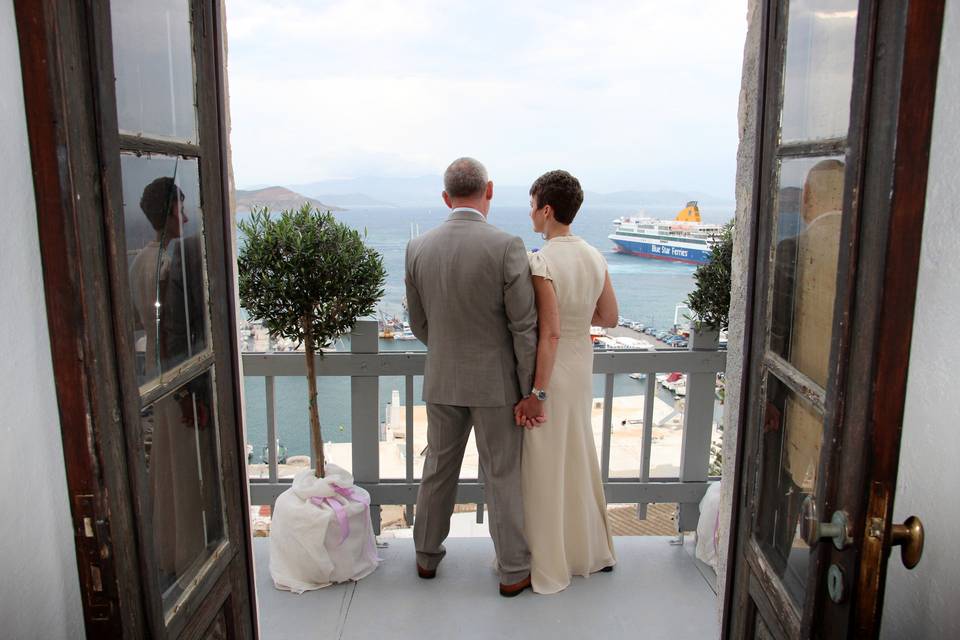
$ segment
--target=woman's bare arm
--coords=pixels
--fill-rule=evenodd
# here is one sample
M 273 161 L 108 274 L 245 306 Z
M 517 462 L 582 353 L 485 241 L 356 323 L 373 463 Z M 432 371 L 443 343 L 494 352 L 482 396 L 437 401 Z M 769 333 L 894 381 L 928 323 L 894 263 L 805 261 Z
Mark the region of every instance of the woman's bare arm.
M 617 326 L 619 314 L 616 296 L 610 279 L 609 272 L 606 272 L 603 289 L 598 299 L 596 308 L 591 321 L 594 325 L 608 328 Z
M 541 276 L 532 276 L 538 316 L 538 335 L 537 362 L 534 380 L 534 386 L 540 389 L 544 389 L 548 387 L 553 369 L 560 336 L 560 324 L 558 304 L 555 291 L 551 282 Z
M 559 311 L 555 291 L 551 282 L 540 276 L 532 276 L 538 319 L 538 335 L 536 369 L 533 386 L 547 391 L 554 366 L 560 333 Z M 515 409 L 517 424 L 529 427 L 540 425 L 534 419 L 542 415 L 542 402 L 531 396 L 521 401 Z

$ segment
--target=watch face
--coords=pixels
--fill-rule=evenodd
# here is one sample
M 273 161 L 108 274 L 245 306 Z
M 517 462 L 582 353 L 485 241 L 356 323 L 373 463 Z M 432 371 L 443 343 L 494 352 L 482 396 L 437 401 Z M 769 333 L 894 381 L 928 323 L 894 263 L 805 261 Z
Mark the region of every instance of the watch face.
M 545 400 L 547 395 L 545 391 L 541 390 L 538 390 L 537 394 L 536 392 L 536 397 L 541 401 Z

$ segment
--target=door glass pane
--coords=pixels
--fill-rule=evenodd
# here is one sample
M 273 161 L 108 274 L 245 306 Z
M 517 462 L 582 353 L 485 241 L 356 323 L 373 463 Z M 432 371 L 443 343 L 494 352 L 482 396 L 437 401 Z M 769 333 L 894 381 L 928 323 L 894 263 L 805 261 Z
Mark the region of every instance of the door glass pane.
M 848 130 L 853 67 L 857 0 L 790 0 L 789 7 L 787 41 L 784 72 L 784 85 L 781 136 L 783 143 L 845 136 Z
M 202 217 L 200 207 L 198 163 L 196 159 L 154 155 L 138 156 L 124 153 L 121 158 L 127 261 L 135 328 L 134 347 L 139 385 L 156 379 L 207 347 L 207 313 L 205 287 Z
M 775 640 L 775 636 L 770 632 L 759 611 L 755 611 L 755 617 L 754 640 Z
M 815 493 L 823 427 L 822 417 L 772 375 L 768 373 L 767 388 L 764 409 L 761 415 L 762 425 L 760 496 L 755 535 L 774 569 L 781 577 L 786 588 L 799 607 L 803 603 L 810 552 L 799 534 L 800 512 L 804 498 Z
M 771 307 L 770 349 L 787 360 L 824 389 L 827 385 L 837 273 L 845 167 L 841 157 L 782 160 L 779 170 L 779 190 L 777 200 L 777 234 L 775 239 Z
M 129 134 L 196 142 L 197 134 L 191 28 L 191 17 L 188 0 L 125 0 L 110 2 L 119 131 Z
M 213 376 L 209 371 L 140 411 L 145 460 L 152 499 L 152 526 L 160 587 L 166 604 L 172 603 L 197 572 L 204 561 L 225 536 L 224 518 L 220 484 L 220 470 L 216 409 L 213 399 Z

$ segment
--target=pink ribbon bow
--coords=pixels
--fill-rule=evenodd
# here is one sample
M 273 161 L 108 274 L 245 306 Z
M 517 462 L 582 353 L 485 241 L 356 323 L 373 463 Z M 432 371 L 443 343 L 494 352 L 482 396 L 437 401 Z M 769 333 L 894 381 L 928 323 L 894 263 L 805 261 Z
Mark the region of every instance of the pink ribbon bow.
M 343 504 L 334 496 L 323 497 L 315 496 L 310 498 L 310 502 L 318 507 L 326 504 L 333 510 L 340 529 L 340 538 L 338 545 L 342 544 L 347 538 L 350 532 L 349 519 Z M 355 491 L 353 487 L 342 487 L 330 481 L 331 486 L 336 494 L 344 498 L 348 501 L 353 501 L 364 505 L 367 515 L 369 519 L 369 508 L 370 504 L 369 497 L 363 493 Z M 366 551 L 371 560 L 378 563 L 381 559 L 376 552 L 374 545 L 368 540 Z
M 334 496 L 324 497 L 314 496 L 309 499 L 314 505 L 319 507 L 326 504 L 333 510 L 339 524 L 341 535 L 338 545 L 343 543 L 349 535 L 350 530 L 349 519 L 343 504 Z M 359 502 L 369 509 L 369 498 L 357 492 L 351 487 L 341 487 L 332 482 L 330 484 L 333 488 L 336 494 L 345 498 L 349 501 Z

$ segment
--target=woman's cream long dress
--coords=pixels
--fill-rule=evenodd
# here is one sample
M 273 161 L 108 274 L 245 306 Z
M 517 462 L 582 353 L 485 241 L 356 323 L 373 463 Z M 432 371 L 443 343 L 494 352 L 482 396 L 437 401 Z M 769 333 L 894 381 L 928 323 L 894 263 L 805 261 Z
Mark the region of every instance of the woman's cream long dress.
M 589 333 L 592 318 L 605 281 L 606 262 L 597 250 L 576 236 L 561 236 L 548 241 L 539 252 L 530 254 L 531 273 L 551 281 L 556 292 L 560 319 L 560 336 L 555 365 L 548 385 L 544 411 L 547 421 L 539 427 L 526 431 L 523 448 L 522 474 L 526 537 L 532 555 L 531 570 L 533 589 L 540 594 L 556 593 L 569 586 L 572 574 L 586 576 L 616 563 L 596 449 L 591 424 L 593 349 Z

